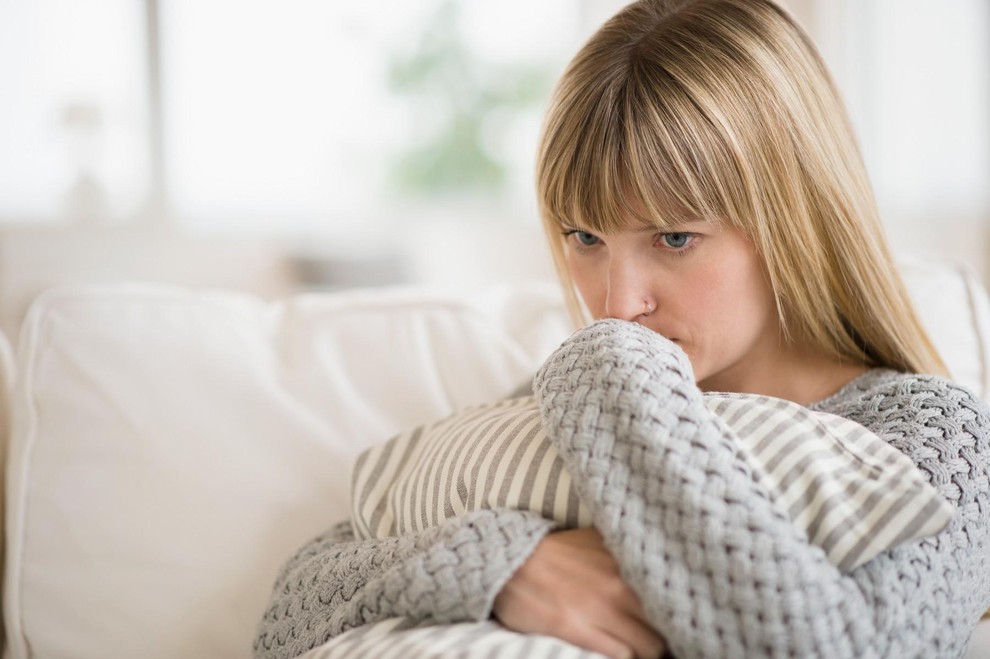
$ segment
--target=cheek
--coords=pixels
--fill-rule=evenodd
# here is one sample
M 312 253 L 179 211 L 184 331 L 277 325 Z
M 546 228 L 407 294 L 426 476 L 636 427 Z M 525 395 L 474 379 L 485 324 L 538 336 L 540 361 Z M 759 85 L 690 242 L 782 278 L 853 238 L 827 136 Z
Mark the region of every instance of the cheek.
M 723 286 L 725 293 L 722 303 L 727 311 L 731 311 L 732 317 L 723 322 L 736 323 L 739 331 L 746 333 L 747 331 L 764 332 L 772 330 L 771 325 L 776 322 L 776 309 L 770 287 L 760 264 L 750 259 L 742 259 L 731 275 L 726 276 Z
M 711 267 L 698 269 L 691 278 L 686 278 L 684 285 L 687 298 L 693 301 L 693 316 L 704 325 L 713 329 L 731 327 L 733 332 L 744 331 L 754 325 L 762 327 L 771 313 L 775 317 L 773 297 L 759 263 L 745 254 L 729 254 Z
M 677 288 L 677 295 L 667 297 L 667 311 L 680 321 L 689 323 L 695 332 L 720 326 L 726 321 L 736 316 L 739 302 L 731 289 L 735 285 L 725 280 L 717 273 L 705 272 L 700 275 L 682 279 Z
M 589 260 L 582 260 L 566 257 L 569 274 L 581 298 L 587 307 L 593 318 L 597 319 L 603 317 L 606 294 L 605 280 Z
M 750 254 L 749 258 L 744 259 L 739 269 L 742 274 L 738 278 L 738 287 L 737 294 L 740 304 L 744 304 L 754 318 L 766 320 L 771 316 L 776 320 L 776 307 L 772 291 L 766 274 L 760 261 Z

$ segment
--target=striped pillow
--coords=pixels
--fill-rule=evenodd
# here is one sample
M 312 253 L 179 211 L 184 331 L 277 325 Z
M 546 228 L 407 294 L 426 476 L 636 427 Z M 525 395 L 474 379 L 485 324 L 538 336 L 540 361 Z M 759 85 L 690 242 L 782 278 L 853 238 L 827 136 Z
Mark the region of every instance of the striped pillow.
M 708 407 L 739 439 L 745 456 L 777 502 L 816 545 L 822 547 L 832 564 L 849 571 L 881 552 L 900 543 L 935 534 L 947 525 L 953 510 L 924 479 L 911 460 L 865 428 L 842 417 L 813 411 L 790 401 L 763 396 L 721 393 L 704 395 Z M 567 528 L 590 526 L 590 510 L 577 496 L 562 460 L 544 432 L 536 398 L 530 396 L 471 407 L 444 419 L 413 429 L 359 455 L 352 477 L 352 521 L 358 538 L 377 538 L 414 532 L 442 523 L 445 519 L 480 509 L 511 508 L 537 512 Z
M 494 620 L 446 624 L 437 624 L 432 621 L 414 622 L 407 618 L 391 618 L 382 621 L 356 627 L 301 655 L 298 659 L 380 659 L 387 657 L 406 659 L 565 659 L 601 659 L 602 655 L 570 644 L 558 638 L 536 634 L 524 634 L 508 630 Z

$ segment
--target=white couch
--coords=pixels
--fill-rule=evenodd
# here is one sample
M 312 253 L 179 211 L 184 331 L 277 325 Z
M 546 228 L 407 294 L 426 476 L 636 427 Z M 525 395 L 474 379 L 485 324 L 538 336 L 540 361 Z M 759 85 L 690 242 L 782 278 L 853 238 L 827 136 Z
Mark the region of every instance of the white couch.
M 538 283 L 487 288 L 470 293 L 404 288 L 299 295 L 274 304 L 227 291 L 202 292 L 145 284 L 56 289 L 38 298 L 22 328 L 14 361 L 1 340 L 0 435 L 6 434 L 6 527 L 3 607 L 7 656 L 14 658 L 132 659 L 246 657 L 279 564 L 307 539 L 347 514 L 349 466 L 358 452 L 404 428 L 445 415 L 459 407 L 503 396 L 523 381 L 571 331 L 555 284 Z M 990 397 L 990 306 L 983 288 L 963 270 L 944 264 L 908 263 L 903 268 L 924 319 L 957 378 L 986 398 Z M 975 639 L 970 656 L 990 656 L 990 641 Z

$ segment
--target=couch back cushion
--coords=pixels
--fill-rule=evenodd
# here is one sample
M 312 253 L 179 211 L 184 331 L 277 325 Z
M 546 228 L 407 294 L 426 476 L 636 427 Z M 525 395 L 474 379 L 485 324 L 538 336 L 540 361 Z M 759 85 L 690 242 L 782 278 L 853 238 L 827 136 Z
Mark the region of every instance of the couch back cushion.
M 508 393 L 533 372 L 540 359 L 570 333 L 556 288 L 547 286 L 493 288 L 463 297 L 405 289 L 300 296 L 278 304 L 229 293 L 201 293 L 145 285 L 52 291 L 37 301 L 22 331 L 8 482 L 10 496 L 5 614 L 12 657 L 99 659 L 247 656 L 279 564 L 312 535 L 347 516 L 350 461 L 357 452 L 405 428 Z
M 905 258 L 900 263 L 901 271 L 910 296 L 923 324 L 934 342 L 954 379 L 973 390 L 979 397 L 990 402 L 990 299 L 985 288 L 974 273 L 966 267 L 950 262 L 916 258 Z
M 0 331 L 0 464 L 6 465 L 6 454 L 9 443 L 11 395 L 14 378 L 14 360 L 11 344 L 4 333 Z M 5 492 L 3 486 L 3 471 L 0 469 L 0 511 L 4 510 L 4 504 Z M 0 628 L 0 647 L 5 647 L 5 630 Z M 0 545 L 0 565 L 4 565 L 4 558 L 5 546 Z
M 505 286 L 459 295 L 409 288 L 301 295 L 275 304 L 242 295 L 134 284 L 53 290 L 36 301 L 20 334 L 7 473 L 6 562 L 4 612 L 11 658 L 205 658 L 247 656 L 279 565 L 305 541 L 348 514 L 349 471 L 356 454 L 402 430 L 505 395 L 517 387 L 572 330 L 555 285 Z M 950 267 L 918 264 L 905 267 L 908 284 L 926 323 L 960 381 L 986 396 L 986 293 L 970 278 Z

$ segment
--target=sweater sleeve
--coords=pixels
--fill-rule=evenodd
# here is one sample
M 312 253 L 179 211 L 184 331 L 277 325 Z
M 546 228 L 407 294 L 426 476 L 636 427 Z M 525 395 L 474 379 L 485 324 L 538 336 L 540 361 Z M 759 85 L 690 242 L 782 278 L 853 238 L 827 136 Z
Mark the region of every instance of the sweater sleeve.
M 406 617 L 415 621 L 451 622 L 484 620 L 490 616 L 495 596 L 554 524 L 535 514 L 512 510 L 481 510 L 411 535 L 356 542 L 350 522 L 343 522 L 306 544 L 280 569 L 268 607 L 260 623 L 253 647 L 255 659 L 287 659 L 295 657 L 352 628 L 394 617 Z
M 938 378 L 915 378 L 911 404 L 904 404 L 904 392 L 891 391 L 865 396 L 861 406 L 884 416 L 872 429 L 910 456 L 935 486 L 957 509 L 953 520 L 941 534 L 891 549 L 849 573 L 842 574 L 773 501 L 744 459 L 730 430 L 707 410 L 682 350 L 658 334 L 633 323 L 607 319 L 573 334 L 537 373 L 535 388 L 549 433 L 573 475 L 581 496 L 594 504 L 593 520 L 620 566 L 624 577 L 641 598 L 648 616 L 676 657 L 960 657 L 975 625 L 989 603 L 987 529 L 990 507 L 988 432 L 990 428 L 986 407 L 965 390 Z

